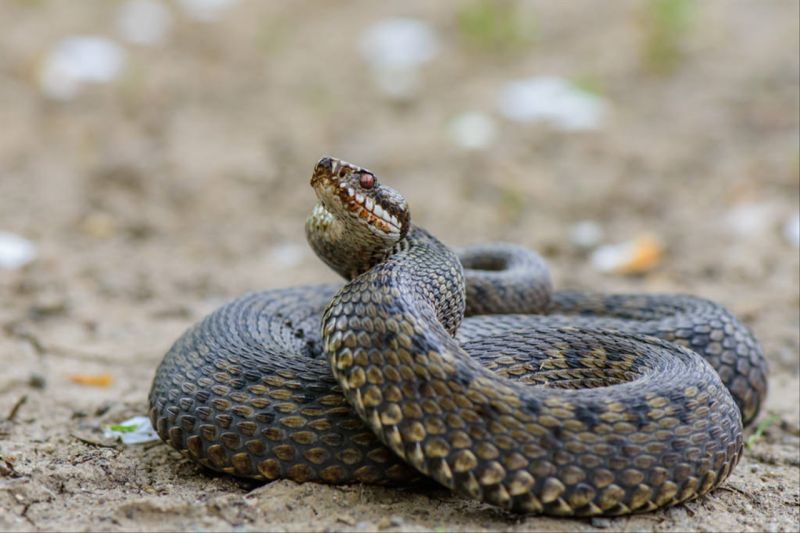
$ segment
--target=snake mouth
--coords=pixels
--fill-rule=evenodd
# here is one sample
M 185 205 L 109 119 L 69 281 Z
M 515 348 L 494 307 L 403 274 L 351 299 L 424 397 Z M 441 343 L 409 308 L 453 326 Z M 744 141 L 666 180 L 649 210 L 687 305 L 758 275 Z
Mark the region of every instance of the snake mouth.
M 338 186 L 339 194 L 338 194 L 343 206 L 352 214 L 364 220 L 369 224 L 387 233 L 400 233 L 402 229 L 400 220 L 379 202 L 374 199 L 359 192 L 345 182 L 340 182 Z

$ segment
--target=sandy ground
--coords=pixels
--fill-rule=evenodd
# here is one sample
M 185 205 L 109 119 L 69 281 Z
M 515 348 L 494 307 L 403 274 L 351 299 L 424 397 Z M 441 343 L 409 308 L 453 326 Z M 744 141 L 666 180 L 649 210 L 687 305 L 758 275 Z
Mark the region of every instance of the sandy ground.
M 535 39 L 508 43 L 462 22 L 470 3 L 244 2 L 233 5 L 214 22 L 194 22 L 175 4 L 167 41 L 152 47 L 125 45 L 128 60 L 121 75 L 111 83 L 87 86 L 72 100 L 57 103 L 41 95 L 38 72 L 52 47 L 62 38 L 80 33 L 115 37 L 116 2 L 0 2 L 0 228 L 34 242 L 39 256 L 23 268 L 0 270 L 0 530 L 564 530 L 793 530 L 800 524 L 799 250 L 783 236 L 783 225 L 798 211 L 798 4 L 794 2 L 705 2 L 695 5 L 672 60 L 647 54 L 648 41 L 672 38 L 653 25 L 651 5 L 643 2 L 541 2 L 528 5 Z M 333 487 L 280 481 L 260 487 L 205 472 L 160 442 L 127 447 L 104 439 L 100 427 L 146 412 L 146 397 L 156 365 L 173 340 L 187 327 L 220 304 L 247 291 L 335 279 L 304 245 L 303 221 L 314 200 L 307 179 L 316 159 L 327 152 L 370 167 L 407 195 L 416 221 L 453 245 L 500 239 L 540 249 L 550 262 L 558 286 L 611 290 L 692 292 L 724 303 L 755 331 L 771 364 L 770 389 L 765 414 L 776 414 L 723 487 L 701 500 L 653 514 L 598 521 L 514 517 L 436 489 L 382 489 L 363 486 Z M 506 80 L 535 75 L 556 75 L 590 84 L 611 106 L 602 126 L 591 132 L 565 132 L 546 125 L 513 123 L 496 114 L 495 98 Z M 393 14 L 416 17 L 431 24 L 439 36 L 439 55 L 420 69 L 420 93 L 400 102 L 378 91 L 357 49 L 363 27 Z M 574 225 L 585 218 L 597 222 L 606 244 L 654 234 L 666 247 L 662 262 L 645 276 L 621 276 L 598 272 L 569 236 Z M 497 138 L 488 148 L 469 151 L 456 147 L 448 136 L 449 120 L 467 110 L 483 110 L 497 122 Z M 107 387 L 80 386 L 69 378 L 76 373 L 112 376 Z

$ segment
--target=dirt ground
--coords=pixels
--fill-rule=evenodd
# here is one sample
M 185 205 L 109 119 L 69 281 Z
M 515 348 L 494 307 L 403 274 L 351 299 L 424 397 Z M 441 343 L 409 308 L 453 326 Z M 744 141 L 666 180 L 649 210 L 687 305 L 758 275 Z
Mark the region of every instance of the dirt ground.
M 0 530 L 480 530 L 627 531 L 796 530 L 800 522 L 800 256 L 783 229 L 799 209 L 798 92 L 798 3 L 793 1 L 688 3 L 689 22 L 684 28 L 657 2 L 539 2 L 523 4 L 532 38 L 514 38 L 506 26 L 521 17 L 517 3 L 431 2 L 233 2 L 212 22 L 193 21 L 178 4 L 169 4 L 173 22 L 163 42 L 150 47 L 122 43 L 128 59 L 116 80 L 84 86 L 74 98 L 59 102 L 42 95 L 39 72 L 49 52 L 62 38 L 89 33 L 116 39 L 117 2 L 0 2 L 0 228 L 34 243 L 38 257 L 25 266 L 0 270 Z M 303 221 L 315 201 L 307 180 L 316 160 L 327 153 L 370 167 L 408 197 L 414 219 L 451 245 L 503 239 L 541 250 L 551 266 L 557 286 L 619 291 L 690 292 L 722 302 L 755 331 L 770 362 L 770 388 L 760 435 L 726 484 L 707 497 L 666 511 L 610 520 L 562 520 L 508 515 L 441 490 L 327 486 L 279 481 L 261 487 L 205 472 L 162 443 L 126 446 L 103 438 L 101 427 L 147 412 L 146 396 L 160 357 L 185 328 L 222 303 L 247 291 L 336 279 L 304 244 Z M 610 107 L 600 127 L 590 131 L 564 131 L 543 123 L 515 123 L 497 113 L 496 96 L 509 79 L 556 75 L 591 87 Z M 438 55 L 419 68 L 419 92 L 400 100 L 380 92 L 357 48 L 363 29 L 378 20 L 402 15 L 428 22 L 438 35 Z M 661 263 L 644 275 L 624 276 L 598 271 L 571 234 L 581 220 L 594 220 L 604 245 L 653 234 L 665 247 Z M 484 112 L 496 122 L 494 143 L 468 151 L 452 143 L 448 127 L 454 117 L 470 109 Z M 74 383 L 74 374 L 110 375 L 107 387 Z

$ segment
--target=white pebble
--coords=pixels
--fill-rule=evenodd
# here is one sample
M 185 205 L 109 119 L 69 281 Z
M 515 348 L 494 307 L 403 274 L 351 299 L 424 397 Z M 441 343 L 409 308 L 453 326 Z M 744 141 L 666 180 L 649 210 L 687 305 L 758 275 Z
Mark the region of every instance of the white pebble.
M 491 117 L 483 113 L 477 112 L 465 112 L 452 120 L 449 126 L 449 133 L 453 142 L 458 146 L 465 149 L 480 149 L 485 148 L 491 144 L 496 136 L 496 127 L 494 122 Z
M 17 269 L 27 264 L 35 259 L 37 255 L 37 251 L 35 245 L 26 239 L 14 234 L 5 232 L 0 232 L 0 268 L 11 269 Z
M 547 122 L 562 130 L 586 130 L 598 128 L 607 112 L 608 104 L 599 97 L 579 89 L 566 80 L 556 77 L 544 76 L 513 81 L 505 85 L 499 97 L 499 107 L 502 114 L 511 120 L 522 122 Z
M 389 18 L 378 22 L 368 27 L 363 33 L 360 40 L 360 51 L 365 60 L 374 67 L 391 68 L 414 68 L 432 59 L 438 52 L 438 41 L 432 28 L 424 22 L 410 18 Z
M 783 230 L 784 236 L 788 242 L 792 244 L 796 247 L 800 247 L 800 213 L 796 213 L 786 221 Z
M 656 267 L 660 263 L 663 253 L 663 246 L 657 237 L 650 235 L 643 235 L 632 240 L 616 244 L 601 246 L 593 252 L 590 259 L 593 266 L 598 270 L 604 272 L 612 272 L 620 274 L 644 273 Z
M 745 237 L 760 237 L 764 235 L 769 231 L 769 227 L 773 225 L 775 218 L 775 213 L 772 205 L 763 203 L 744 203 L 736 206 L 730 209 L 727 213 L 724 220 L 730 230 L 737 235 Z
M 417 93 L 420 86 L 419 67 L 434 58 L 438 52 L 439 47 L 437 38 L 432 28 L 424 22 L 409 18 L 390 18 L 378 22 L 369 27 L 362 33 L 359 44 L 360 53 L 371 69 L 374 81 L 379 89 L 389 96 L 400 99 L 409 99 Z
M 230 8 L 238 2 L 238 0 L 179 0 L 179 4 L 190 17 L 201 22 L 213 22 L 220 18 L 220 17 L 225 10 Z
M 152 0 L 129 0 L 120 6 L 117 16 L 117 29 L 122 38 L 128 42 L 141 45 L 153 45 L 162 42 L 165 38 L 170 28 L 172 22 L 170 12 L 163 3 Z
M 592 248 L 598 244 L 602 238 L 602 229 L 597 222 L 590 220 L 584 220 L 573 225 L 570 231 L 570 241 L 576 246 L 587 249 Z
M 610 272 L 616 270 L 622 265 L 626 263 L 633 254 L 635 245 L 631 242 L 625 242 L 625 243 L 603 246 L 594 251 L 591 257 L 591 263 L 593 267 L 602 272 Z
M 77 36 L 65 39 L 59 42 L 45 59 L 39 74 L 40 87 L 46 96 L 59 100 L 69 100 L 77 95 L 82 85 L 86 83 L 105 83 L 115 79 L 123 67 L 126 56 L 125 51 L 115 42 L 106 38 L 94 36 Z

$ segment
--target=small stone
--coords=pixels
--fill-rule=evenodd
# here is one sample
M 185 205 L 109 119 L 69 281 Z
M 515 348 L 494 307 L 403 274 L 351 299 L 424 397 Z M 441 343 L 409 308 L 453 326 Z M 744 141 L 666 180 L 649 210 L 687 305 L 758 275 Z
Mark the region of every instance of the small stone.
M 432 28 L 424 22 L 411 18 L 396 17 L 382 20 L 370 26 L 362 33 L 359 44 L 361 55 L 369 65 L 375 83 L 379 90 L 388 96 L 400 100 L 407 100 L 412 98 L 418 93 L 421 83 L 419 72 L 420 67 L 437 55 L 439 46 L 437 37 Z
M 363 32 L 360 42 L 360 50 L 364 59 L 372 65 L 387 68 L 415 68 L 424 63 L 431 60 L 438 52 L 438 40 L 432 28 L 426 23 L 417 19 L 400 17 L 384 19 L 370 26 Z
M 33 243 L 17 235 L 10 233 L 0 232 L 0 268 L 11 269 L 17 269 L 36 259 L 37 251 Z
M 50 455 L 56 452 L 57 449 L 55 445 L 51 443 L 45 442 L 38 448 L 42 453 Z
M 602 229 L 597 222 L 590 220 L 585 220 L 577 222 L 571 229 L 569 237 L 572 244 L 580 248 L 587 249 L 595 247 L 600 241 L 602 237 Z
M 796 213 L 785 222 L 783 230 L 784 236 L 788 242 L 796 247 L 800 247 L 800 213 Z
M 382 530 L 387 529 L 391 527 L 398 527 L 403 525 L 404 522 L 401 516 L 392 515 L 390 516 L 385 516 L 381 518 L 377 525 L 378 529 Z
M 29 315 L 35 319 L 40 319 L 57 316 L 66 313 L 68 309 L 68 305 L 66 301 L 61 295 L 44 292 L 36 298 L 35 303 L 29 308 Z
M 347 525 L 352 526 L 356 525 L 356 521 L 352 516 L 348 515 L 339 515 L 336 517 L 336 521 Z
M 472 150 L 485 148 L 491 144 L 496 135 L 496 127 L 494 121 L 487 115 L 483 113 L 474 112 L 466 112 L 453 119 L 449 126 L 449 133 L 453 143 L 464 149 Z
M 729 209 L 722 221 L 728 231 L 738 236 L 752 238 L 761 238 L 767 233 L 775 221 L 775 206 L 767 203 L 742 203 Z
M 126 59 L 125 50 L 115 42 L 107 38 L 90 35 L 68 37 L 57 44 L 46 58 L 39 73 L 39 82 L 42 92 L 49 98 L 65 101 L 74 98 L 85 83 L 106 83 L 115 79 L 122 70 Z
M 657 238 L 645 235 L 633 240 L 617 244 L 603 246 L 595 250 L 591 257 L 591 262 L 594 268 L 602 272 L 612 272 L 618 274 L 642 274 L 655 268 L 661 261 L 663 254 L 663 246 Z
M 610 527 L 610 520 L 607 518 L 599 517 L 595 517 L 591 519 L 591 525 L 599 529 L 604 529 Z
M 547 122 L 562 130 L 572 131 L 597 129 L 607 113 L 607 102 L 596 95 L 584 91 L 562 78 L 551 76 L 541 76 L 525 79 L 515 80 L 506 84 L 499 97 L 499 108 L 501 113 L 510 120 L 521 122 Z
M 30 374 L 28 381 L 28 385 L 33 388 L 38 389 L 44 389 L 46 386 L 46 380 L 44 376 L 38 373 L 34 372 Z

